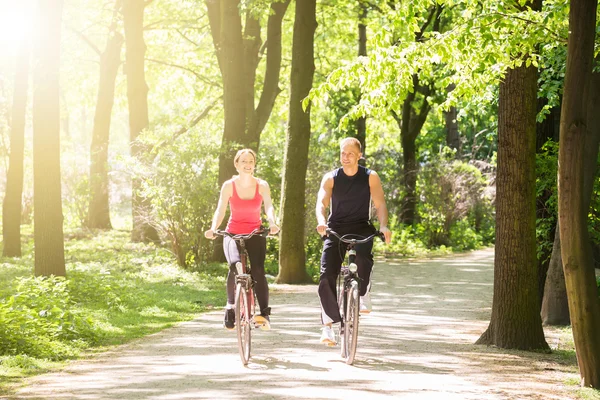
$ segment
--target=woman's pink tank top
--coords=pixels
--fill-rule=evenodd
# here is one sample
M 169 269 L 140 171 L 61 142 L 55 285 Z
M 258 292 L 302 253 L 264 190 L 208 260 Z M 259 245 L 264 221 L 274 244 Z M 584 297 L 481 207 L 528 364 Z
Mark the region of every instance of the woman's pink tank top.
M 226 228 L 227 232 L 234 234 L 246 234 L 250 233 L 261 226 L 261 213 L 262 197 L 259 193 L 259 185 L 257 181 L 255 196 L 251 199 L 241 199 L 238 195 L 236 189 L 235 182 L 232 182 L 233 189 L 233 193 L 229 200 L 231 214 Z

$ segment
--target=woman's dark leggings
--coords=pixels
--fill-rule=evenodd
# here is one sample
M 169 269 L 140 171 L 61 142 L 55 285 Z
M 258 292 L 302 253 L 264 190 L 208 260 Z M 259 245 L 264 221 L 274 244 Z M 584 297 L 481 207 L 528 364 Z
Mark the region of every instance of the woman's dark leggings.
M 266 238 L 261 236 L 253 236 L 245 241 L 245 245 L 251 265 L 251 275 L 255 281 L 255 289 L 257 298 L 261 311 L 265 310 L 268 306 L 269 296 L 268 284 L 265 275 L 264 265 L 266 253 Z M 227 278 L 227 298 L 229 304 L 234 304 L 235 298 L 235 275 L 237 274 L 236 263 L 241 261 L 240 252 L 240 245 L 234 240 L 228 236 L 224 236 L 223 243 L 223 248 L 229 267 L 229 272 Z

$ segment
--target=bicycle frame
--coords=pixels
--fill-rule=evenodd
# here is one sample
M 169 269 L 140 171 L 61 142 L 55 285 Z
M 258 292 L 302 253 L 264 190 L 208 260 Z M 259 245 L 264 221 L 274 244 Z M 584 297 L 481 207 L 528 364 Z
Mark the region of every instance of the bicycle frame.
M 327 229 L 325 233 L 335 236 L 341 243 L 345 243 L 347 247 L 348 257 L 348 264 L 342 264 L 338 281 L 338 304 L 340 308 L 340 313 L 342 317 L 340 330 L 341 356 L 346 359 L 346 364 L 352 364 L 355 358 L 358 336 L 359 317 L 360 307 L 360 284 L 361 280 L 357 270 L 355 245 L 368 242 L 372 240 L 376 237 L 384 238 L 381 232 L 379 232 L 363 239 L 348 239 L 347 236 L 356 236 L 354 235 L 347 235 L 341 236 L 334 231 Z
M 238 340 L 238 346 L 242 363 L 246 366 L 250 358 L 251 346 L 251 330 L 255 328 L 256 324 L 254 320 L 256 304 L 256 295 L 254 289 L 255 282 L 251 275 L 251 267 L 246 248 L 245 241 L 255 235 L 268 236 L 268 231 L 257 229 L 246 235 L 237 235 L 224 231 L 215 231 L 215 234 L 229 237 L 236 241 L 240 246 L 240 262 L 236 263 L 236 289 L 235 298 L 236 328 Z

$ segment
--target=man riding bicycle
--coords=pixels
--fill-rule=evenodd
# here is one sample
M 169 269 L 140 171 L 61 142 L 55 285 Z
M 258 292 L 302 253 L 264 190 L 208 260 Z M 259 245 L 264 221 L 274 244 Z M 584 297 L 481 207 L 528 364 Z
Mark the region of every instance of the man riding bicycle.
M 340 159 L 342 167 L 329 172 L 323 177 L 316 204 L 317 230 L 324 240 L 324 245 L 321 259 L 320 278 L 318 291 L 322 309 L 321 318 L 323 326 L 320 342 L 331 346 L 336 344 L 335 336 L 331 325 L 341 321 L 336 294 L 336 281 L 340 271 L 346 248 L 337 239 L 326 235 L 326 229 L 330 228 L 341 235 L 350 234 L 368 236 L 376 232 L 370 220 L 371 200 L 375 208 L 380 225 L 379 229 L 385 237 L 385 242 L 390 243 L 391 231 L 387 228 L 388 214 L 380 178 L 376 172 L 357 164 L 362 156 L 360 142 L 355 138 L 345 138 L 340 143 Z M 361 283 L 360 291 L 361 299 L 361 313 L 370 313 L 370 301 L 369 297 L 370 281 L 373 266 L 372 241 L 356 246 L 356 262 Z M 328 206 L 330 209 L 329 218 L 326 213 Z

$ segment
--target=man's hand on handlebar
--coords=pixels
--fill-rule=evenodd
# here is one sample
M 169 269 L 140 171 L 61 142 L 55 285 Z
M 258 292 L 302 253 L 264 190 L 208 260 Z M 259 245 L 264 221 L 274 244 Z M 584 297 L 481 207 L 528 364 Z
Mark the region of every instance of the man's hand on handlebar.
M 384 235 L 386 244 L 390 244 L 391 240 L 391 237 L 392 233 L 388 228 L 384 226 L 385 227 L 380 227 L 380 232 Z
M 321 224 L 317 225 L 317 231 L 321 236 L 325 236 L 326 234 L 327 225 L 325 224 Z

